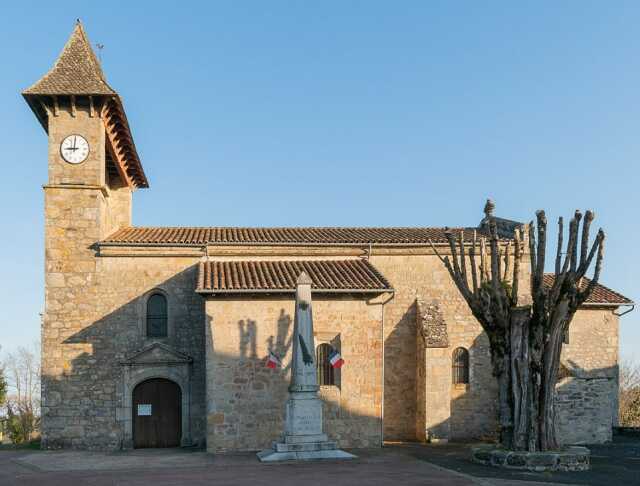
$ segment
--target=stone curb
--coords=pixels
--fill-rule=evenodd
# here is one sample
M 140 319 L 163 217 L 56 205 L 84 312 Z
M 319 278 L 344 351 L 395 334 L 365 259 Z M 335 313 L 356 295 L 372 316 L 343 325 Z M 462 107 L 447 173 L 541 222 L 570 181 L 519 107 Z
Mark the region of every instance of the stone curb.
M 586 447 L 572 446 L 562 450 L 543 452 L 510 451 L 490 446 L 478 446 L 471 449 L 472 461 L 480 464 L 508 469 L 536 471 L 585 471 L 590 469 L 590 451 Z

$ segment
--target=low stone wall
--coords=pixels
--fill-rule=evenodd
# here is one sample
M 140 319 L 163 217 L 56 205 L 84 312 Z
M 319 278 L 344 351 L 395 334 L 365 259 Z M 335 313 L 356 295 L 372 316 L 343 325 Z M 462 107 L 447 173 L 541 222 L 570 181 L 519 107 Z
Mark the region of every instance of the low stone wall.
M 511 451 L 497 448 L 493 445 L 486 445 L 472 448 L 472 458 L 474 462 L 490 466 L 512 469 L 535 471 L 585 471 L 590 469 L 590 451 L 586 447 L 574 446 L 558 451 L 539 452 Z

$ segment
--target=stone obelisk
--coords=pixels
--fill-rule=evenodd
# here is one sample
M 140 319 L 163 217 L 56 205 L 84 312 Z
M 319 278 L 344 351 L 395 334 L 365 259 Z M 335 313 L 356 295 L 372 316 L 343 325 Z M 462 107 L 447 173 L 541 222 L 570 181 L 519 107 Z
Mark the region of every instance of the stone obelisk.
M 263 462 L 272 462 L 294 460 L 333 459 L 348 459 L 356 457 L 337 448 L 336 442 L 328 440 L 327 435 L 323 433 L 322 403 L 317 394 L 319 388 L 317 380 L 312 311 L 311 290 L 312 281 L 306 273 L 302 272 L 296 282 L 295 310 L 291 380 L 289 388 L 289 398 L 286 403 L 284 434 L 281 440 L 273 443 L 273 448 L 258 452 L 258 458 Z

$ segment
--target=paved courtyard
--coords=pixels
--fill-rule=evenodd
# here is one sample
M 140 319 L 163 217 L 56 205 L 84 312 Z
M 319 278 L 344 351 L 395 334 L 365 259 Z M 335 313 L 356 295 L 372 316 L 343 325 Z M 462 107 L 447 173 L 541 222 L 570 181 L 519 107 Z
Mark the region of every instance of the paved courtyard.
M 612 485 L 622 484 L 627 485 L 640 484 L 640 440 L 636 438 L 618 437 L 614 443 L 604 446 L 593 446 L 593 471 L 586 473 L 529 473 L 505 471 L 474 465 L 468 459 L 468 445 L 458 444 L 432 446 L 418 445 L 393 445 L 380 450 L 357 450 L 358 460 L 339 462 L 321 462 L 267 465 L 260 464 L 253 454 L 208 455 L 204 452 L 176 449 L 107 453 L 68 451 L 0 451 L 0 485 L 74 485 L 123 485 L 132 486 L 151 484 L 159 486 L 190 485 L 304 485 L 359 486 L 395 484 L 400 485 L 450 485 L 454 486 L 477 485 L 488 486 L 557 484 Z

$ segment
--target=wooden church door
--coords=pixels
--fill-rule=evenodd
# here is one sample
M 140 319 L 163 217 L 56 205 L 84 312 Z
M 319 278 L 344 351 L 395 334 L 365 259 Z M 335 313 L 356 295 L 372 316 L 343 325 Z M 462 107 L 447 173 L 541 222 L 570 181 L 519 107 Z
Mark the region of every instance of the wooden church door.
M 180 445 L 181 439 L 181 391 L 178 385 L 170 380 L 162 379 L 151 379 L 138 384 L 135 388 L 133 394 L 133 435 L 135 448 L 151 448 L 176 447 Z

